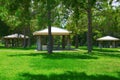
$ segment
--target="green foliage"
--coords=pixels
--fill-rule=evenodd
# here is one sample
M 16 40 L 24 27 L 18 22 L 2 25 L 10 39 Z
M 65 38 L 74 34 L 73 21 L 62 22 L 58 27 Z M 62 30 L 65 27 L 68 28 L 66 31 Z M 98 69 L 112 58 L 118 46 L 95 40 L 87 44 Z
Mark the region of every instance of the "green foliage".
M 10 32 L 9 29 L 10 28 L 7 24 L 0 20 L 0 37 L 2 37 L 6 35 Z
M 100 9 L 100 11 L 96 11 L 96 10 L 92 13 L 94 13 L 93 16 L 93 22 L 94 30 L 93 28 L 94 32 L 99 31 L 101 35 L 102 36 L 109 35 L 117 37 L 119 37 L 120 35 L 119 34 L 120 30 L 119 26 L 120 28 L 119 23 L 119 19 L 120 17 L 118 16 L 119 14 L 119 10 L 120 12 L 119 7 L 114 8 L 112 7 L 108 7 L 111 5 L 106 5 L 106 3 L 102 3 L 101 6 L 104 7 L 103 6 L 107 8 L 104 8 Z
M 114 36 L 119 38 L 120 36 L 120 17 L 119 15 L 120 11 L 120 7 L 118 6 L 112 6 L 113 0 L 92 0 L 88 5 L 88 0 L 68 0 L 70 1 L 64 0 L 51 0 L 49 1 L 51 5 L 49 5 L 51 9 L 51 20 L 52 26 L 56 26 L 69 29 L 68 30 L 72 31 L 73 35 L 72 36 L 77 34 L 81 36 L 84 36 L 82 41 L 86 43 L 85 33 L 87 32 L 87 16 L 86 12 L 91 6 L 92 10 L 92 21 L 93 39 L 95 40 L 99 37 L 103 36 L 108 35 Z M 22 33 L 24 28 L 26 28 L 30 27 L 31 35 L 34 31 L 42 29 L 47 27 L 48 19 L 47 20 L 48 15 L 47 11 L 47 0 L 0 0 L 0 18 L 2 22 L 0 27 L 1 27 L 0 34 L 1 32 L 0 36 L 8 34 L 11 32 L 18 32 Z M 4 22 L 5 24 L 6 27 L 2 28 L 2 27 Z M 10 26 L 11 27 L 7 27 L 6 25 Z M 115 0 L 118 2 L 119 2 L 119 0 Z M 4 31 L 7 30 L 6 32 Z M 81 38 L 80 36 L 79 38 Z
M 25 23 L 29 23 L 26 21 L 28 21 L 30 16 L 29 15 L 29 9 L 28 11 L 30 4 L 29 6 L 29 2 L 30 0 L 25 1 L 27 0 L 25 0 L 21 1 L 23 0 L 19 1 L 21 0 L 15 0 L 9 1 L 10 0 L 5 0 L 1 2 L 5 3 L 0 5 L 3 5 L 0 7 L 2 8 L 1 11 L 0 17 L 1 16 L 3 20 L 4 21 L 14 29 L 16 27 L 22 26 L 27 24 Z

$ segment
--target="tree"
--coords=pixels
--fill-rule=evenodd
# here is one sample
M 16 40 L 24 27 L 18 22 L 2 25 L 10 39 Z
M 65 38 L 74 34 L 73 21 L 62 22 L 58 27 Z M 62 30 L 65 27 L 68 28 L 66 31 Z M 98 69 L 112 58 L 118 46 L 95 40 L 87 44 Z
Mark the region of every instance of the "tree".
M 0 19 L 0 38 L 6 35 L 8 35 L 9 31 L 10 33 L 10 28 L 5 22 Z
M 1 2 L 4 4 L 2 4 L 2 8 L 4 9 L 2 13 L 4 13 L 2 14 L 6 13 L 8 14 L 4 16 L 3 19 L 6 20 L 7 23 L 9 24 L 16 29 L 17 26 L 17 28 L 21 27 L 20 31 L 22 28 L 23 30 L 23 34 L 26 36 L 26 32 L 29 36 L 30 32 L 30 23 L 29 25 L 31 16 L 30 13 L 31 13 L 30 10 L 31 5 L 29 4 L 31 4 L 31 0 L 26 0 L 28 1 L 24 0 L 16 0 L 8 1 L 10 0 L 6 0 Z M 24 38 L 24 43 L 23 47 L 25 48 L 27 43 L 26 42 L 26 38 L 25 36 Z M 18 32 L 20 32 L 19 30 Z M 8 18 L 9 17 L 11 18 Z
M 48 53 L 51 54 L 52 53 L 53 43 L 52 45 L 52 40 L 51 27 L 51 7 L 52 3 L 51 5 L 51 0 L 47 0 L 47 5 L 48 17 Z
M 40 1 L 47 4 L 42 4 L 47 6 L 46 7 L 47 12 L 46 10 L 47 14 L 47 19 L 48 33 L 48 54 L 51 54 L 53 49 L 53 41 L 52 43 L 53 40 L 52 39 L 51 26 L 53 23 L 55 17 L 53 17 L 52 12 L 54 11 L 55 7 L 59 6 L 58 5 L 58 1 L 60 0 L 46 0 L 44 1 Z M 45 14 L 45 13 L 44 12 L 44 14 Z
M 63 4 L 65 5 L 66 11 L 67 9 L 70 13 L 68 15 L 68 19 L 67 24 L 72 23 L 74 24 L 71 24 L 72 28 L 70 29 L 68 26 L 67 28 L 73 31 L 73 33 L 75 37 L 75 47 L 78 48 L 78 42 L 79 44 L 78 35 L 80 34 L 80 30 L 81 28 L 79 24 L 80 17 L 82 9 L 83 6 L 82 6 L 84 2 L 85 1 L 76 0 L 72 1 L 74 0 L 69 1 L 69 2 L 65 0 L 63 0 Z M 71 17 L 72 15 L 72 19 Z M 81 4 L 82 4 L 82 5 L 81 6 Z M 70 18 L 69 19 L 69 17 L 70 17 Z M 72 20 L 69 20 L 70 19 Z M 70 22 L 69 23 L 69 21 L 70 21 Z M 69 24 L 69 26 L 70 26 L 70 25 Z
M 79 8 L 83 9 L 87 12 L 88 20 L 88 27 L 87 38 L 88 52 L 91 52 L 92 50 L 92 7 L 93 9 L 95 2 L 96 4 L 96 0 L 92 1 L 88 0 L 86 1 L 82 0 L 80 1 L 76 0 L 75 4 L 74 1 L 66 2 L 68 1 L 62 0 L 66 3 L 65 4 L 67 7 L 70 6 L 76 10 L 74 10 L 76 17 L 75 18 L 76 26 L 78 26 L 78 22 L 77 22 L 79 18 L 78 16 L 80 15 L 78 15 L 79 9 L 78 11 Z M 81 5 L 76 6 L 76 3 L 80 3 Z M 74 5 L 75 5 L 75 6 L 74 7 Z M 76 39 L 77 39 L 77 38 L 76 37 Z M 76 41 L 77 43 L 77 40 Z M 77 45 L 76 46 L 77 48 Z
M 87 39 L 88 48 L 88 52 L 91 52 L 92 50 L 92 13 L 91 9 L 92 9 L 91 1 L 89 0 L 88 1 L 88 6 L 87 10 L 88 20 L 88 26 Z
M 102 2 L 101 3 L 101 9 L 98 10 L 100 11 L 96 11 L 95 15 L 98 15 L 96 16 L 95 17 L 97 22 L 97 26 L 99 26 L 94 29 L 99 30 L 99 32 L 101 32 L 103 36 L 105 35 L 109 35 L 117 37 L 119 37 L 119 33 L 120 31 L 119 26 L 120 28 L 119 23 L 120 16 L 119 18 L 118 14 L 119 16 L 119 10 L 120 12 L 119 7 L 120 6 L 113 6 L 111 1 L 108 5 L 108 2 L 106 1 Z

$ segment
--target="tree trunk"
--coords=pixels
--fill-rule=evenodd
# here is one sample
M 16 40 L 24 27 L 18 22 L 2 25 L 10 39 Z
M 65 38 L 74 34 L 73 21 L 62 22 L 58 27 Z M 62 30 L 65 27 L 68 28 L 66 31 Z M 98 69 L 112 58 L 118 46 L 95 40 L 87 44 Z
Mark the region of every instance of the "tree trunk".
M 79 21 L 78 23 L 79 17 L 79 10 L 77 5 L 76 4 L 75 13 L 75 21 L 76 29 L 80 28 L 78 27 Z M 78 41 L 79 43 L 78 38 L 78 34 L 80 33 L 76 33 L 75 36 L 75 48 L 78 48 Z M 77 29 L 77 31 L 78 31 L 78 30 Z
M 76 34 L 75 37 L 75 48 L 78 48 L 78 42 L 79 44 L 78 38 L 78 34 Z
M 27 44 L 29 48 L 31 45 L 31 41 L 30 37 L 31 35 L 30 24 L 29 24 L 27 29 L 28 33 L 28 38 L 29 36 L 28 40 L 28 44 Z
M 52 39 L 51 26 L 51 5 L 50 7 L 51 3 L 50 5 L 50 0 L 47 0 L 47 5 L 48 17 L 48 54 L 51 54 L 53 49 Z
M 87 39 L 88 52 L 88 53 L 92 52 L 92 14 L 91 7 L 90 0 L 88 0 L 88 7 L 87 11 L 88 19 L 88 26 Z
M 23 31 L 24 35 L 24 39 L 23 44 L 23 48 L 24 48 L 28 47 L 26 45 L 26 29 L 25 27 Z

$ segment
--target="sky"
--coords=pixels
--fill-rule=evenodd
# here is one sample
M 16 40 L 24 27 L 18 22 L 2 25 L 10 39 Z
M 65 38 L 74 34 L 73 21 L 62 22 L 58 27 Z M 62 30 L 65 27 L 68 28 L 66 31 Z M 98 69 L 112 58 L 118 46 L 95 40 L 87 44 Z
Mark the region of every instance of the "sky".
M 120 6 L 120 1 L 120 0 L 119 1 L 119 2 L 115 2 L 118 0 L 114 0 L 112 4 L 112 6 L 116 6 L 116 7 Z

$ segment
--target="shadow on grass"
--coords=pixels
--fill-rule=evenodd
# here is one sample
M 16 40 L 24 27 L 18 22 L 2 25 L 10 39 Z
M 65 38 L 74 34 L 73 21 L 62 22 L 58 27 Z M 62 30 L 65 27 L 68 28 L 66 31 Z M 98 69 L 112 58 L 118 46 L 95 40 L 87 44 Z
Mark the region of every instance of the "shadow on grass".
M 120 52 L 120 51 L 119 51 L 115 49 L 109 49 L 111 48 L 107 49 L 93 49 L 93 51 L 104 52 Z
M 98 53 L 97 55 L 101 56 L 105 56 L 112 57 L 120 58 L 120 54 L 112 53 Z
M 22 77 L 26 80 L 120 80 L 120 77 L 118 78 L 112 76 L 104 75 L 88 75 L 85 73 L 84 72 L 80 73 L 68 71 L 63 74 L 53 74 L 49 75 L 37 74 L 39 75 L 36 74 L 24 73 L 19 76 Z
M 43 54 L 44 58 L 55 59 L 65 59 L 63 58 L 67 59 L 65 58 L 74 59 L 98 59 L 98 58 L 91 55 L 85 54 L 78 54 L 80 53 L 73 54 L 63 53 L 65 54 L 56 53 L 55 54 L 49 55 L 47 55 Z
M 93 48 L 93 51 L 104 52 L 120 52 L 120 51 L 115 48 L 101 48 L 103 49 L 97 48 Z M 83 50 L 87 50 L 87 48 L 85 47 L 80 47 L 79 49 Z
M 113 57 L 120 58 L 120 51 L 114 50 L 98 50 L 96 49 L 97 52 L 93 52 L 93 54 L 100 56 L 104 56 Z M 95 51 L 95 50 L 94 49 L 94 51 Z
M 120 51 L 114 48 L 115 49 L 111 48 L 113 49 L 107 48 L 109 49 L 105 48 L 101 49 L 97 48 L 94 48 L 92 53 L 90 53 L 96 55 L 100 56 L 104 56 L 113 57 L 120 58 Z M 84 47 L 83 47 L 79 49 L 86 50 L 88 49 Z M 88 53 L 87 52 L 87 54 L 88 54 Z
M 25 47 L 27 48 L 19 47 L 10 47 L 0 46 L 0 49 L 7 49 L 20 50 L 36 50 L 36 47 Z M 75 48 L 67 49 L 66 47 L 65 49 L 59 48 L 60 49 L 55 48 L 55 49 L 52 50 L 62 50 L 71 51 L 75 50 Z M 46 49 L 46 51 L 47 51 L 47 50 Z
M 9 47 L 9 48 L 2 46 L 0 46 L 0 49 L 6 49 L 19 50 L 34 50 L 36 48 L 34 47 L 25 47 L 27 48 L 19 47 Z
M 66 52 L 67 53 L 63 52 L 65 53 L 57 53 L 51 54 L 41 53 L 37 53 L 25 54 L 21 54 L 11 55 L 7 55 L 11 57 L 20 56 L 42 56 L 43 58 L 50 59 L 67 59 L 65 58 L 70 59 L 98 59 L 98 58 L 91 55 L 85 54 L 74 53 L 72 54 L 73 53 L 70 54 Z

